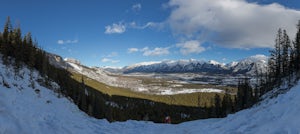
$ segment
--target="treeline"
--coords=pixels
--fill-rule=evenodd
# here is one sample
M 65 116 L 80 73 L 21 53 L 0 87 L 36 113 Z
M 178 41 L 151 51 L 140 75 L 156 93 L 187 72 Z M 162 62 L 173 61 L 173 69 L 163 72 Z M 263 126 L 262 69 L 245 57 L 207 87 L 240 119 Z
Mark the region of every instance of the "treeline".
M 267 92 L 281 85 L 285 81 L 289 85 L 300 78 L 300 20 L 297 27 L 298 31 L 295 40 L 291 41 L 285 30 L 279 29 L 276 37 L 275 48 L 270 51 L 271 55 L 268 64 L 267 72 L 263 74 L 261 70 L 256 70 L 257 81 L 255 86 L 251 85 L 249 78 L 245 77 L 239 81 L 237 94 L 227 92 L 224 94 L 217 94 L 212 98 L 211 103 L 204 107 L 197 107 L 177 106 L 140 99 L 121 96 L 110 96 L 84 84 L 84 78 L 80 83 L 71 77 L 72 74 L 65 69 L 56 67 L 49 62 L 49 54 L 45 51 L 38 47 L 37 42 L 32 39 L 31 33 L 28 33 L 23 36 L 22 35 L 20 26 L 12 27 L 9 16 L 0 35 L 0 52 L 2 56 L 3 63 L 8 65 L 13 63 L 16 73 L 24 65 L 28 66 L 31 70 L 38 70 L 45 79 L 42 83 L 46 86 L 51 86 L 50 82 L 53 81 L 60 85 L 60 90 L 55 92 L 71 99 L 80 109 L 88 114 L 97 118 L 105 118 L 110 121 L 122 121 L 130 119 L 139 120 L 149 120 L 157 122 L 162 122 L 165 115 L 168 114 L 172 119 L 172 123 L 178 123 L 191 120 L 209 118 L 224 117 L 231 113 L 250 107 L 254 104 L 259 101 L 261 96 Z M 201 101 L 200 97 L 197 101 Z M 11 62 L 12 59 L 16 62 Z
M 270 56 L 268 60 L 268 65 L 265 72 L 258 70 L 256 66 L 256 72 L 255 70 L 256 80 L 255 85 L 251 85 L 250 78 L 245 77 L 240 80 L 238 85 L 238 89 L 236 101 L 236 109 L 239 110 L 251 107 L 251 106 L 260 101 L 261 96 L 270 91 L 277 88 L 283 88 L 280 92 L 273 94 L 276 95 L 282 92 L 286 91 L 296 84 L 296 83 L 300 78 L 300 20 L 296 26 L 297 32 L 294 40 L 291 40 L 287 33 L 288 32 L 284 29 L 279 28 L 278 33 L 277 31 L 275 42 L 274 49 L 270 50 Z M 279 87 L 283 85 L 286 87 Z
M 50 63 L 49 56 L 50 54 L 39 47 L 37 42 L 32 39 L 31 33 L 27 33 L 23 37 L 20 26 L 12 27 L 10 19 L 8 16 L 2 32 L 0 32 L 0 52 L 2 56 L 3 63 L 7 65 L 12 65 L 17 73 L 25 64 L 31 70 L 37 70 L 46 79 L 40 82 L 45 86 L 51 88 L 51 82 L 54 81 L 60 86 L 60 90 L 56 91 L 60 95 L 69 98 L 78 106 L 78 108 L 90 115 L 97 118 L 104 118 L 110 121 L 123 121 L 131 119 L 136 120 L 150 120 L 156 122 L 162 122 L 166 114 L 172 117 L 172 123 L 178 123 L 191 120 L 202 119 L 216 117 L 223 117 L 228 113 L 232 112 L 234 110 L 229 110 L 225 113 L 220 110 L 226 108 L 223 106 L 232 105 L 231 95 L 217 95 L 217 105 L 208 107 L 193 107 L 170 105 L 153 101 L 122 96 L 110 96 L 84 84 L 84 79 L 80 82 L 79 82 L 72 78 L 72 74 L 65 69 L 56 67 Z M 227 98 L 229 104 L 222 104 L 224 99 L 222 98 Z M 212 103 L 214 103 L 214 99 L 212 99 Z M 31 87 L 37 90 L 34 86 Z
M 254 82 L 250 82 L 251 78 L 246 76 L 239 79 L 237 88 L 237 92 L 233 100 L 227 93 L 221 100 L 220 95 L 216 94 L 214 101 L 213 99 L 214 105 L 213 112 L 210 114 L 216 117 L 224 117 L 230 113 L 232 113 L 251 107 L 258 102 L 261 101 L 261 97 L 271 90 L 278 88 L 282 89 L 272 94 L 274 96 L 283 93 L 295 85 L 300 78 L 300 20 L 296 26 L 297 32 L 294 40 L 291 40 L 288 35 L 286 30 L 280 28 L 277 32 L 275 42 L 274 49 L 270 50 L 270 56 L 268 60 L 268 65 L 265 73 L 263 70 L 259 70 L 256 64 L 254 64 L 256 77 Z M 285 87 L 279 87 L 283 85 Z

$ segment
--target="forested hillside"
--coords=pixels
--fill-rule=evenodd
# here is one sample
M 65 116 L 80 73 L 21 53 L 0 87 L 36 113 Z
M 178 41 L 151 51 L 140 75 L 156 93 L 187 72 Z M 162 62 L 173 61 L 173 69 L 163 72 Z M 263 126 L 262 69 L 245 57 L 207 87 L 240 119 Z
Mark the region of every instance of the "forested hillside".
M 227 93 L 223 94 L 216 94 L 211 99 L 209 104 L 201 105 L 200 104 L 196 107 L 181 106 L 162 103 L 143 99 L 133 98 L 126 96 L 109 95 L 101 92 L 85 84 L 85 78 L 81 75 L 81 81 L 76 80 L 73 76 L 79 74 L 73 74 L 62 68 L 58 68 L 49 63 L 49 53 L 39 48 L 38 43 L 32 39 L 31 33 L 22 35 L 20 26 L 13 28 L 8 16 L 3 32 L 0 35 L 0 51 L 2 55 L 3 64 L 7 66 L 13 66 L 15 74 L 18 74 L 23 67 L 29 67 L 31 73 L 37 70 L 45 80 L 40 81 L 41 85 L 51 88 L 51 83 L 55 82 L 61 87 L 58 89 L 52 89 L 60 95 L 68 98 L 74 102 L 81 110 L 94 117 L 99 118 L 105 118 L 111 121 L 124 121 L 129 119 L 140 120 L 150 120 L 156 122 L 162 122 L 166 113 L 172 117 L 172 123 L 178 123 L 191 120 L 218 117 L 224 117 L 231 113 L 250 107 L 262 100 L 262 96 L 266 93 L 283 84 L 288 85 L 287 89 L 293 86 L 298 80 L 300 76 L 300 21 L 297 27 L 298 31 L 295 40 L 290 39 L 285 30 L 279 29 L 275 42 L 275 49 L 270 51 L 271 55 L 268 64 L 267 73 L 262 73 L 257 70 L 256 73 L 257 80 L 256 85 L 251 85 L 247 77 L 241 79 L 238 86 L 238 90 L 236 95 Z M 34 84 L 30 86 L 35 90 L 37 90 Z M 5 85 L 9 88 L 12 85 Z M 197 97 L 199 102 L 200 96 Z M 280 93 L 284 90 L 280 90 Z
M 18 73 L 22 67 L 27 67 L 32 71 L 37 70 L 45 80 L 39 82 L 43 85 L 50 88 L 49 85 L 52 81 L 57 83 L 60 87 L 60 88 L 54 91 L 61 95 L 68 98 L 74 102 L 81 110 L 94 117 L 99 118 L 105 118 L 110 121 L 123 121 L 131 119 L 138 120 L 150 120 L 156 122 L 162 122 L 166 114 L 170 115 L 172 118 L 172 123 L 179 123 L 184 121 L 215 117 L 223 117 L 227 115 L 220 111 L 223 95 L 224 94 L 216 95 L 215 100 L 209 101 L 212 103 L 204 106 L 200 105 L 196 107 L 192 107 L 168 104 L 142 99 L 134 98 L 123 96 L 111 95 L 103 93 L 85 84 L 85 76 L 81 76 L 81 80 L 75 79 L 74 75 L 79 75 L 70 72 L 63 68 L 59 68 L 49 63 L 49 53 L 41 49 L 36 41 L 33 41 L 31 33 L 28 33 L 23 36 L 20 27 L 13 28 L 8 16 L 3 31 L 0 35 L 0 51 L 2 55 L 3 64 L 8 66 L 9 65 L 13 66 L 15 72 Z M 227 108 L 230 114 L 234 111 L 232 108 L 233 104 L 232 97 L 226 94 L 224 98 L 228 98 L 230 103 Z M 35 89 L 34 84 L 31 88 Z

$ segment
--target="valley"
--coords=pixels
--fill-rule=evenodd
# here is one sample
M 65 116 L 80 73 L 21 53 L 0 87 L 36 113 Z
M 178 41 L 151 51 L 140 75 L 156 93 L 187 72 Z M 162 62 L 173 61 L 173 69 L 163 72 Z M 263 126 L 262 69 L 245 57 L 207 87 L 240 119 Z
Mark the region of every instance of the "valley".
M 157 71 L 161 66 L 155 68 L 156 64 L 163 64 L 156 62 L 152 62 L 153 64 L 146 63 L 129 66 L 122 68 L 112 68 L 90 67 L 82 65 L 78 60 L 71 58 L 62 59 L 60 56 L 49 54 L 50 63 L 58 67 L 66 69 L 72 73 L 72 78 L 80 83 L 84 81 L 85 84 L 105 94 L 123 96 L 149 100 L 157 102 L 160 102 L 172 105 L 177 105 L 199 107 L 209 106 L 213 104 L 211 100 L 215 97 L 215 93 L 223 96 L 225 94 L 236 95 L 238 80 L 246 76 L 248 77 L 252 77 L 252 81 L 255 81 L 254 76 L 254 66 L 260 70 L 264 69 L 267 57 L 260 55 L 253 56 L 238 62 L 234 62 L 227 64 L 227 65 L 211 61 L 207 62 L 191 60 L 182 61 L 172 61 L 171 65 L 169 60 L 169 66 L 164 66 L 174 70 L 167 73 Z M 218 68 L 222 68 L 223 71 L 215 72 L 215 73 L 203 70 L 208 68 L 210 65 L 209 69 Z M 179 71 L 185 68 L 190 68 L 196 72 L 184 72 Z M 152 68 L 152 72 L 143 71 L 142 68 Z M 128 70 L 137 70 L 137 67 L 141 71 L 128 73 Z M 194 70 L 202 70 L 202 72 Z M 177 67 L 177 70 L 172 69 Z M 194 65 L 193 69 L 190 67 Z

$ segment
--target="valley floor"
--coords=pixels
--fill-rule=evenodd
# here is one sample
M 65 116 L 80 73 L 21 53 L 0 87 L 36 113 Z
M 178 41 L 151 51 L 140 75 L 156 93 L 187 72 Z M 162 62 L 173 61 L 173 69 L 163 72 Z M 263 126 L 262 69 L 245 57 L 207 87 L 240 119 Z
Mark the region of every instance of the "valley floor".
M 300 133 L 300 117 L 299 113 L 300 109 L 300 83 L 285 94 L 281 94 L 276 98 L 264 100 L 261 104 L 249 109 L 238 112 L 222 119 L 210 119 L 187 122 L 175 125 L 169 124 L 156 124 L 151 122 L 135 121 L 118 122 L 110 123 L 102 118 L 101 120 L 90 117 L 78 109 L 76 105 L 69 100 L 63 97 L 59 98 L 58 94 L 40 85 L 35 81 L 41 77 L 35 71 L 30 81 L 30 71 L 24 68 L 19 71 L 20 76 L 13 73 L 13 69 L 0 64 L 0 134 L 37 134 L 44 133 L 42 134 L 70 133 L 74 134 L 93 133 L 105 134 L 124 133 L 134 134 L 143 133 L 155 134 L 170 133 L 198 133 L 208 134 L 223 133 L 227 134 L 250 133 L 262 133 L 266 134 L 283 133 Z M 33 82 L 35 87 L 36 91 L 32 87 Z

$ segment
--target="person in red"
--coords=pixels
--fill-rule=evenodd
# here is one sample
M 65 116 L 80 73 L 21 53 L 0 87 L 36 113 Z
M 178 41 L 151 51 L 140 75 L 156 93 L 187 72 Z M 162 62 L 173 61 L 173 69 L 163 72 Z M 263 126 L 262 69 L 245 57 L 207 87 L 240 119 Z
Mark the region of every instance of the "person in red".
M 165 118 L 165 123 L 167 123 L 171 124 L 171 118 L 168 114 Z

